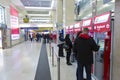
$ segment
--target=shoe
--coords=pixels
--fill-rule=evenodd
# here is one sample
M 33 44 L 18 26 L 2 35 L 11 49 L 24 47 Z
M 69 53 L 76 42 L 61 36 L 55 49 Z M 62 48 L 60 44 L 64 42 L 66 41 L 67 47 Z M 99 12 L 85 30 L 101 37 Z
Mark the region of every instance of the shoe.
M 67 63 L 67 65 L 73 65 L 71 63 Z

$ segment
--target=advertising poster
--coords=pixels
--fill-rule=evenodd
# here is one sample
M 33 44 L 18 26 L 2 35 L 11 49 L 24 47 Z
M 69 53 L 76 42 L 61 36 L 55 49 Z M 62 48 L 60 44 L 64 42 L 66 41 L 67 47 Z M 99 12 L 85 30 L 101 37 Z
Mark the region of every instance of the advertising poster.
M 97 32 L 105 32 L 110 31 L 110 12 L 108 12 L 97 16 L 95 16 L 94 21 L 94 31 Z
M 83 30 L 81 30 L 82 26 L 82 21 L 79 22 L 74 25 L 74 33 L 76 33 Z
M 88 18 L 90 19 L 83 20 L 82 27 L 82 31 L 84 28 L 88 28 L 91 33 L 93 31 L 92 26 L 92 18 Z
M 18 21 L 18 11 L 11 6 L 10 7 L 10 15 L 11 29 L 11 36 L 12 40 L 15 40 L 20 38 L 19 30 Z

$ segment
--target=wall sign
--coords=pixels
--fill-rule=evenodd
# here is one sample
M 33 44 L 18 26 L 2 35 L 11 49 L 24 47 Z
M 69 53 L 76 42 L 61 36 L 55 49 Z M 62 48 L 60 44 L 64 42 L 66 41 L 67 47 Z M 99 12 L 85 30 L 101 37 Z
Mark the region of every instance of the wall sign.
M 18 11 L 11 6 L 10 7 L 10 18 L 11 22 L 10 20 L 11 24 L 11 36 L 12 40 L 15 40 L 20 38 L 19 30 L 18 21 Z
M 109 12 L 102 14 L 94 17 L 94 31 L 97 32 L 105 32 L 110 31 L 110 12 Z
M 82 31 L 84 28 L 88 28 L 91 33 L 93 31 L 92 26 L 92 18 L 89 19 L 83 20 L 82 27 Z

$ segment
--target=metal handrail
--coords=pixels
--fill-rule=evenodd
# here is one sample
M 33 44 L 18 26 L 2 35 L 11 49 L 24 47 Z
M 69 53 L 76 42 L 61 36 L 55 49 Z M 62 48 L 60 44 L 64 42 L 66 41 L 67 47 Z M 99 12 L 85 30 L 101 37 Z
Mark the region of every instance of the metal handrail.
M 58 73 L 57 71 L 58 76 L 58 80 L 60 80 L 60 58 L 57 53 L 55 49 L 53 48 L 55 47 L 50 44 L 52 49 L 50 49 L 52 52 L 52 66 L 54 67 L 55 66 L 54 63 L 54 54 L 56 56 L 57 60 L 57 66 L 58 64 L 57 69 Z

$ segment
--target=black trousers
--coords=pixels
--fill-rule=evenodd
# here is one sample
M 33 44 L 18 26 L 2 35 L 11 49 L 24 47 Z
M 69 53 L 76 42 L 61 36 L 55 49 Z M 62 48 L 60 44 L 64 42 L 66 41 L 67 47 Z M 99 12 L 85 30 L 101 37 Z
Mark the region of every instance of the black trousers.
M 92 65 L 90 64 L 91 65 L 86 65 L 80 64 L 78 61 L 77 63 L 77 71 L 76 72 L 77 80 L 85 80 L 84 78 L 83 77 L 83 71 L 85 66 L 85 70 L 87 77 L 87 79 L 86 80 L 93 80 L 91 78 L 91 69 Z
M 63 57 L 64 56 L 63 49 L 63 44 L 59 44 L 58 48 L 59 46 L 59 51 L 58 52 L 60 57 Z
M 67 50 L 66 51 L 67 55 L 66 56 L 66 63 L 70 63 L 70 59 L 71 53 L 71 49 Z

